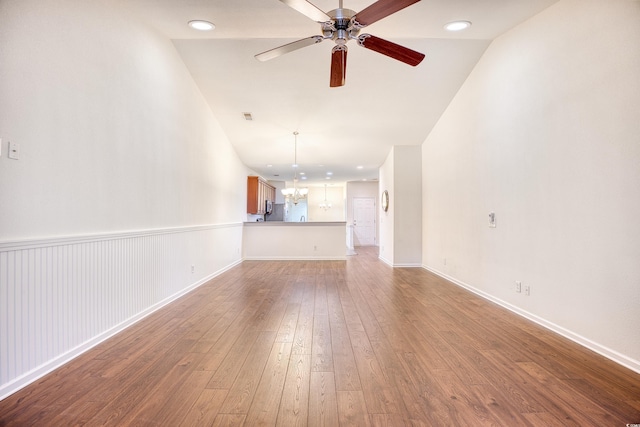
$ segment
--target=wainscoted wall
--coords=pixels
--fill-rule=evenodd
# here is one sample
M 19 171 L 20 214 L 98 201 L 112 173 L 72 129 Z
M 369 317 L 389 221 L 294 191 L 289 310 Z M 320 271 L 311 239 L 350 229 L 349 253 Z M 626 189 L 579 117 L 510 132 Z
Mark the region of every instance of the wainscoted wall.
M 210 279 L 241 262 L 242 223 L 188 227 L 98 235 L 0 243 L 0 399 L 5 397 Z

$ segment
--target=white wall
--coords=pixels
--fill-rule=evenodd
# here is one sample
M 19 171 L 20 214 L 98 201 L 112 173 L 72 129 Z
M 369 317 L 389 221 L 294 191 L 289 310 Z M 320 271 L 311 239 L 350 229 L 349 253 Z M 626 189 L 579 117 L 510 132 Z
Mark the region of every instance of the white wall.
M 423 262 L 426 267 L 443 274 L 640 372 L 640 317 L 637 313 L 640 302 L 640 61 L 640 2 L 635 0 L 587 1 L 563 0 L 494 41 L 423 145 Z M 515 280 L 531 287 L 531 296 L 514 292 Z M 488 212 L 497 214 L 497 229 L 488 228 Z
M 0 240 L 40 237 L 239 221 L 238 207 L 246 202 L 236 179 L 242 166 L 170 41 L 161 37 L 107 1 L 77 2 L 62 0 L 8 0 L 1 3 L 1 34 L 2 52 L 0 88 L 0 137 L 21 144 L 22 158 L 17 161 L 7 159 L 6 151 L 1 158 L 0 177 L 3 187 L 0 196 Z
M 381 195 L 385 190 L 389 192 L 389 197 L 390 203 L 387 212 L 383 211 L 380 203 L 378 203 L 379 217 L 379 259 L 392 266 L 394 262 L 394 222 L 395 202 L 394 183 L 395 163 L 394 159 L 395 147 L 392 147 L 385 161 L 379 170 L 379 183 L 377 201 L 381 200 Z
M 421 266 L 422 250 L 422 228 L 421 153 L 421 146 L 393 146 L 385 162 L 380 169 L 380 184 L 378 201 L 385 190 L 389 191 L 389 207 L 387 213 L 380 208 L 380 259 L 393 266 L 404 267 Z
M 308 215 L 308 221 L 345 221 L 346 212 L 345 203 L 345 187 L 341 186 L 327 186 L 326 193 L 327 200 L 331 203 L 332 208 L 325 210 L 318 206 L 325 200 L 325 187 L 309 187 L 309 192 L 307 197 Z
M 240 260 L 241 223 L 245 217 L 247 173 L 170 42 L 108 1 L 34 0 L 3 0 L 0 4 L 0 133 L 3 143 L 0 161 L 0 265 L 3 289 L 8 289 L 0 318 L 0 398 L 139 317 Z M 8 160 L 6 142 L 10 140 L 21 144 L 21 160 Z M 94 289 L 101 295 L 121 295 L 117 302 L 128 308 L 122 311 L 114 301 L 99 299 L 85 289 Z M 49 309 L 49 317 L 35 309 L 45 302 L 58 305 Z M 153 266 L 164 259 L 162 275 L 152 273 Z M 145 243 L 146 235 L 167 243 Z M 42 322 L 55 331 L 43 336 Z M 65 285 L 63 296 L 49 293 Z M 78 325 L 87 325 L 87 329 L 74 334 Z M 129 292 L 117 294 L 118 285 Z M 62 342 L 52 343 L 52 337 L 61 337 Z
M 421 166 L 421 146 L 394 146 L 394 159 L 395 163 L 394 174 L 394 189 L 393 193 L 395 206 L 394 213 L 394 266 L 422 266 L 422 224 L 421 219 L 422 215 Z

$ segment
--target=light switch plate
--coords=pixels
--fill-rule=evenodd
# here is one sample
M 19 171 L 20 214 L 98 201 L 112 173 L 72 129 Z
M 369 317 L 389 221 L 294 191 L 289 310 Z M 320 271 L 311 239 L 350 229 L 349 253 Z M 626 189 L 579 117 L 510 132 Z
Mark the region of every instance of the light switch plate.
M 20 157 L 20 147 L 18 143 L 14 142 L 9 142 L 8 147 L 9 145 L 8 158 L 18 160 Z

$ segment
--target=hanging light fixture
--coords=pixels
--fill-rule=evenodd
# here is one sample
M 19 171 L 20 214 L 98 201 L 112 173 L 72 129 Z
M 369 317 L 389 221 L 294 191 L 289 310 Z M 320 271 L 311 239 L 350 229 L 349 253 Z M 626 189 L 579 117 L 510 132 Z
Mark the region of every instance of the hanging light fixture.
M 294 169 L 293 187 L 287 188 L 280 190 L 285 197 L 293 200 L 294 205 L 298 204 L 299 200 L 305 199 L 308 193 L 308 188 L 298 188 L 297 183 L 298 185 L 297 170 L 298 166 L 297 161 L 297 138 L 298 132 L 294 130 L 294 163 L 292 166 Z
M 332 207 L 332 203 L 327 200 L 327 184 L 325 184 L 325 196 L 323 202 L 320 203 L 319 207 L 325 211 L 326 211 Z

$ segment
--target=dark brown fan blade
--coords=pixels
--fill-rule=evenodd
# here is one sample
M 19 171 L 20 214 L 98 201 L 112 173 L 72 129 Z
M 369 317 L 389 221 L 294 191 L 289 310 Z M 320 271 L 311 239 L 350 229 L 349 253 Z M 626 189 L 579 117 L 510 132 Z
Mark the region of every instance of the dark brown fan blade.
M 331 18 L 327 15 L 321 10 L 311 3 L 305 0 L 279 0 L 283 3 L 303 14 L 309 18 L 317 22 L 321 22 L 331 21 Z
M 255 58 L 263 62 L 277 57 L 296 50 L 311 45 L 322 42 L 324 40 L 322 36 L 312 36 L 307 38 L 299 40 L 255 55 Z
M 420 1 L 421 0 L 379 0 L 377 1 L 355 15 L 353 19 L 359 23 L 362 27 L 369 25 L 394 13 L 402 9 Z
M 360 45 L 366 48 L 377 52 L 412 66 L 416 66 L 424 59 L 425 55 L 421 53 L 389 41 L 367 34 L 363 34 L 358 37 L 358 41 Z
M 330 87 L 339 87 L 345 85 L 346 73 L 347 51 L 347 47 L 343 45 L 336 46 L 332 49 L 331 64 Z

